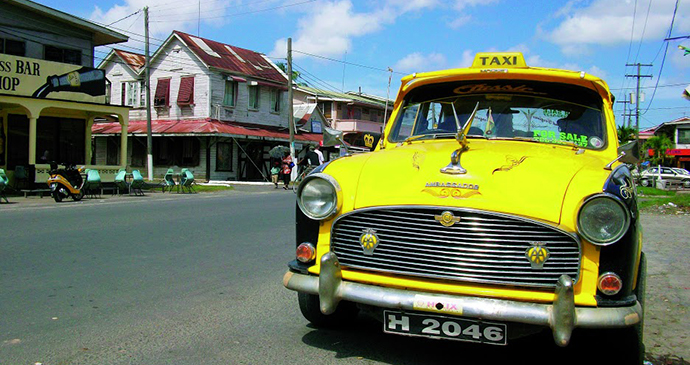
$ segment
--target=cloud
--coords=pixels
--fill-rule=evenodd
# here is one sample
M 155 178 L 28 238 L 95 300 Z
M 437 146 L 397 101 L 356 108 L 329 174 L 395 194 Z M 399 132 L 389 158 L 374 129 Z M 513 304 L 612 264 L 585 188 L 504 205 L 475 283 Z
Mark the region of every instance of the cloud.
M 336 0 L 332 1 L 321 1 L 308 9 L 312 10 L 298 21 L 298 28 L 293 40 L 293 49 L 308 53 L 331 57 L 339 57 L 352 50 L 354 38 L 362 37 L 379 31 L 387 25 L 394 23 L 399 16 L 411 12 L 415 12 L 439 6 L 439 0 L 389 0 L 383 3 L 377 8 L 368 12 L 359 12 L 354 9 L 353 3 L 349 0 Z M 281 38 L 275 42 L 274 50 L 269 55 L 279 57 L 284 57 L 286 40 Z M 299 58 L 301 54 L 295 54 L 294 57 Z
M 149 6 L 149 30 L 151 46 L 151 54 L 173 30 L 185 31 L 195 34 L 199 23 L 206 25 L 219 26 L 225 23 L 223 17 L 230 2 L 229 0 L 205 0 L 201 2 L 175 4 L 168 0 L 124 0 L 123 3 L 114 5 L 110 8 L 104 10 L 96 5 L 88 19 L 99 24 L 108 25 L 113 30 L 130 37 L 130 40 L 126 43 L 115 45 L 115 47 L 124 49 L 131 52 L 144 53 L 144 22 L 142 8 Z M 139 14 L 122 19 L 138 11 Z
M 458 11 L 461 11 L 468 7 L 473 7 L 479 5 L 487 5 L 491 4 L 496 3 L 499 1 L 497 0 L 455 0 L 454 8 Z
M 578 8 L 579 2 L 569 2 L 554 14 L 555 19 L 560 22 L 553 29 L 544 31 L 543 38 L 560 46 L 563 53 L 570 55 L 581 54 L 589 51 L 589 46 L 596 45 L 606 46 L 629 43 L 632 39 L 638 43 L 640 39 L 657 41 L 664 38 L 668 31 L 676 0 L 656 0 L 647 13 L 647 3 L 640 2 L 636 11 L 635 5 L 617 0 L 596 0 Z M 675 21 L 677 31 L 688 28 L 687 23 L 690 23 L 690 16 L 686 15 L 690 7 L 684 4 L 679 7 Z
M 393 68 L 397 72 L 420 72 L 437 70 L 437 69 L 445 67 L 446 63 L 446 57 L 438 53 L 433 53 L 426 55 L 419 53 L 412 53 L 397 62 Z

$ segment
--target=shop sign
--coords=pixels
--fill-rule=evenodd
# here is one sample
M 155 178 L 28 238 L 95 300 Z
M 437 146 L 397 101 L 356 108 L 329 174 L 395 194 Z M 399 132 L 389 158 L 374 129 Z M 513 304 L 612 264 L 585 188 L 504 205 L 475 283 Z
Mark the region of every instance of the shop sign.
M 52 99 L 100 103 L 105 103 L 105 93 L 106 87 L 104 70 L 37 59 L 0 54 L 0 94 L 4 94 L 45 99 Z

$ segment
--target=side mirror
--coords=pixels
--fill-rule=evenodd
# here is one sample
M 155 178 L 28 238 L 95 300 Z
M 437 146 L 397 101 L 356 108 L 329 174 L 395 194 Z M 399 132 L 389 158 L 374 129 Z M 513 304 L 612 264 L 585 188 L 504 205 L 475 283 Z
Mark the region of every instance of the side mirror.
M 640 157 L 638 145 L 637 141 L 632 141 L 618 147 L 618 154 L 624 153 L 624 154 L 619 161 L 624 163 L 631 164 L 636 164 L 640 161 Z
M 342 139 L 343 131 L 336 130 L 325 126 L 323 128 L 323 147 L 331 147 L 337 145 L 343 144 Z

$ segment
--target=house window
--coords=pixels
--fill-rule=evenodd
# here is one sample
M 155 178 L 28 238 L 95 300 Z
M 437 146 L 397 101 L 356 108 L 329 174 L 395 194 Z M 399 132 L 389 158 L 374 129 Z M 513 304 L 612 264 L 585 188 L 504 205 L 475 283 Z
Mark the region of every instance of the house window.
M 161 137 L 153 139 L 153 152 L 154 166 L 198 166 L 200 161 L 199 156 L 200 144 L 198 139 L 194 137 Z
M 44 45 L 44 59 L 50 61 L 80 65 L 82 60 L 81 59 L 82 55 L 80 50 L 66 49 L 48 45 Z
M 130 106 L 132 107 L 136 106 L 136 102 L 138 97 L 138 89 L 139 83 L 135 81 L 128 82 L 121 82 L 121 105 L 126 106 Z
M 194 104 L 194 76 L 187 77 L 183 77 L 181 78 L 177 101 L 178 106 L 189 106 Z
M 119 157 L 119 138 L 113 137 L 107 137 L 106 142 L 106 165 L 118 165 Z
M 232 171 L 232 154 L 233 146 L 231 142 L 218 142 L 216 146 L 216 153 L 217 151 L 216 160 L 216 171 Z
M 133 137 L 131 142 L 132 146 L 132 151 L 131 164 L 132 166 L 141 167 L 145 166 L 145 162 L 147 159 L 147 143 L 145 137 Z
M 234 107 L 235 105 L 236 100 L 237 96 L 237 82 L 229 80 L 225 80 L 225 91 L 223 104 L 226 106 L 230 106 Z
M 260 91 L 259 86 L 248 86 L 249 98 L 249 102 L 248 107 L 251 109 L 258 110 L 259 108 L 259 103 Z
M 144 81 L 140 81 L 139 84 L 139 106 L 144 107 L 146 106 L 146 82 Z
M 14 40 L 2 38 L 0 38 L 0 53 L 18 56 L 25 56 L 25 42 L 21 41 Z
M 168 79 L 158 79 L 156 89 L 154 100 L 154 107 L 168 107 L 169 105 L 170 81 L 169 77 Z
M 690 144 L 690 129 L 678 129 L 678 144 Z
M 327 102 L 323 102 L 318 104 L 325 118 L 331 118 L 332 104 L 333 103 L 329 101 Z
M 281 98 L 282 91 L 278 89 L 272 89 L 271 92 L 271 112 L 278 113 L 280 112 Z

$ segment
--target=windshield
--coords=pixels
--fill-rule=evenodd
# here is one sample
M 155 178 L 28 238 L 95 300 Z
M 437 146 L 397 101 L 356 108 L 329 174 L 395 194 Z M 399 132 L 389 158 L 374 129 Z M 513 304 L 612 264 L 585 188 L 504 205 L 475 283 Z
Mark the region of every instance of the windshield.
M 394 142 L 401 142 L 414 139 L 437 138 L 452 138 L 457 134 L 458 124 L 463 127 L 478 103 L 478 109 L 468 133 L 468 137 L 495 139 L 516 139 L 542 143 L 575 145 L 579 147 L 596 149 L 604 147 L 605 129 L 601 109 L 601 101 L 597 94 L 590 90 L 572 85 L 506 80 L 502 82 L 484 82 L 480 84 L 450 83 L 423 86 L 409 93 L 396 120 L 388 140 Z

